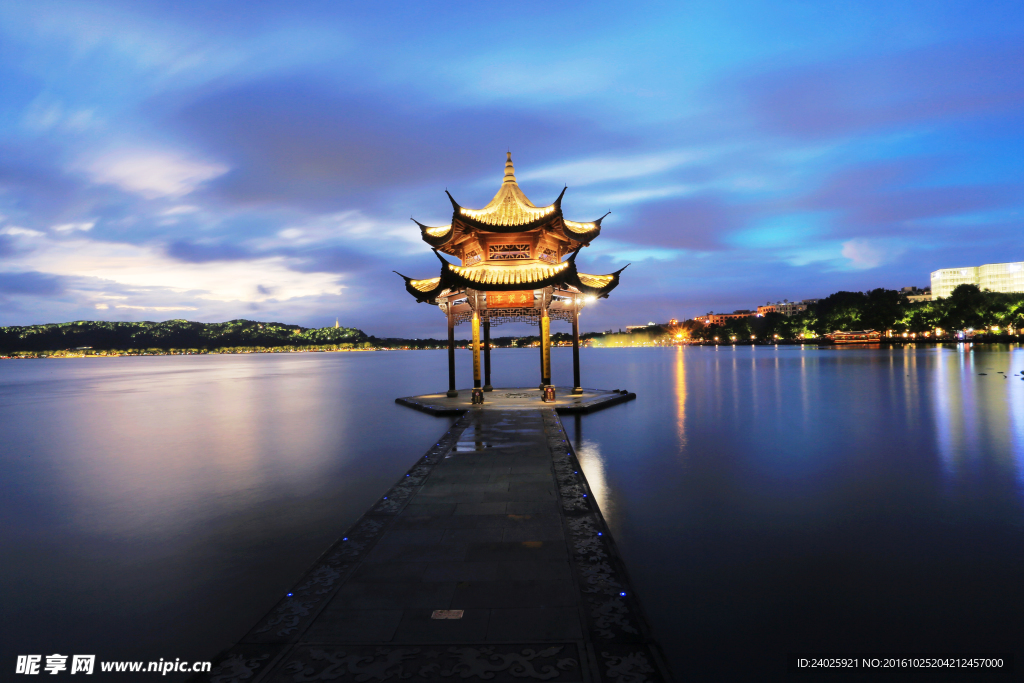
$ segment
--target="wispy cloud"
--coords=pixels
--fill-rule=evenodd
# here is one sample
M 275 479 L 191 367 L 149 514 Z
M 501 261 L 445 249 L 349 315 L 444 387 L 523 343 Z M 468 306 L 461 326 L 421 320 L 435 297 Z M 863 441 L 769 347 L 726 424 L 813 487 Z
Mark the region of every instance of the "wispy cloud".
M 54 225 L 52 229 L 59 233 L 69 233 L 79 231 L 90 231 L 95 226 L 96 222 L 94 221 L 90 221 L 88 222 L 70 223 Z
M 343 288 L 336 274 L 317 272 L 299 272 L 291 267 L 302 264 L 300 260 L 277 256 L 257 258 L 250 260 L 219 261 L 215 264 L 183 261 L 167 256 L 160 248 L 122 243 L 97 242 L 83 239 L 53 240 L 34 238 L 30 249 L 9 259 L 7 267 L 68 277 L 93 278 L 121 286 L 161 289 L 178 293 L 180 298 L 224 301 L 259 302 L 271 299 L 279 301 L 302 297 L 340 294 Z
M 148 199 L 163 197 L 179 197 L 190 193 L 203 183 L 226 173 L 229 169 L 223 164 L 192 158 L 180 153 L 147 149 L 126 149 L 103 154 L 94 159 L 79 163 L 95 182 L 114 185 L 126 191 L 138 194 Z
M 575 186 L 583 186 L 608 181 L 630 179 L 660 174 L 706 157 L 706 152 L 691 150 L 678 150 L 669 152 L 635 155 L 603 156 L 547 166 L 536 170 L 517 172 L 517 178 L 525 181 L 538 180 L 561 182 Z
M 883 264 L 892 253 L 886 250 L 882 246 L 864 239 L 855 239 L 843 243 L 841 253 L 844 258 L 849 259 L 851 267 L 858 269 L 869 269 L 876 268 Z
M 195 311 L 199 309 L 197 307 L 183 306 L 144 306 L 122 305 L 115 305 L 114 308 L 119 309 L 153 311 L 161 312 L 174 311 Z M 101 305 L 97 305 L 98 309 Z

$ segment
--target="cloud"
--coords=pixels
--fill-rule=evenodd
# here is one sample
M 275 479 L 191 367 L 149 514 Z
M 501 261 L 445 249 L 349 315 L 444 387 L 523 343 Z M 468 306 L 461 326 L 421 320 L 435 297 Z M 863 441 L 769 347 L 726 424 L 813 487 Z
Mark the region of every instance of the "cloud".
M 1019 43 L 943 43 L 912 51 L 853 58 L 824 65 L 802 66 L 759 75 L 743 84 L 750 112 L 761 128 L 800 138 L 825 138 L 911 126 L 919 126 L 1015 110 L 1024 105 L 1024 47 Z
M 752 213 L 751 207 L 726 202 L 718 195 L 705 194 L 650 203 L 642 206 L 627 220 L 630 226 L 628 233 L 616 236 L 635 243 L 701 251 L 712 251 L 724 249 L 724 236 L 744 225 Z
M 231 261 L 256 258 L 253 253 L 235 244 L 221 242 L 217 243 L 203 243 L 180 240 L 171 243 L 164 249 L 167 255 L 177 260 L 189 263 L 205 263 L 219 261 Z
M 160 312 L 185 310 L 186 311 L 192 311 L 199 310 L 195 307 L 187 306 L 139 306 L 119 304 L 113 307 L 117 309 L 159 311 Z M 105 304 L 97 304 L 96 309 L 109 307 Z
M 604 203 L 608 205 L 641 203 L 652 200 L 689 194 L 697 191 L 697 187 L 690 185 L 671 185 L 667 186 L 642 188 L 606 193 L 595 193 L 587 198 L 592 203 Z
M 890 253 L 880 246 L 863 239 L 855 239 L 843 243 L 841 253 L 843 257 L 849 259 L 853 268 L 860 269 L 869 269 L 878 267 L 884 263 Z
M 160 215 L 165 216 L 174 216 L 190 214 L 200 211 L 199 206 L 189 205 L 178 205 L 162 211 Z
M 97 221 L 91 221 L 89 222 L 71 223 L 56 225 L 52 226 L 54 231 L 61 233 L 68 233 L 78 231 L 90 231 L 95 225 Z
M 273 298 L 280 301 L 301 297 L 340 294 L 343 288 L 336 274 L 313 272 L 300 272 L 292 268 L 299 260 L 282 256 L 265 256 L 248 260 L 225 261 L 212 266 L 199 262 L 183 262 L 167 256 L 161 247 L 92 241 L 83 239 L 53 240 L 34 238 L 32 249 L 11 258 L 9 267 L 19 267 L 59 276 L 97 279 L 125 287 L 154 288 L 176 293 L 178 301 L 196 299 L 223 301 L 262 302 L 272 297 L 260 292 L 260 287 L 274 286 Z
M 94 108 L 69 108 L 55 98 L 45 93 L 35 98 L 26 109 L 22 118 L 23 125 L 31 131 L 39 133 L 47 133 L 53 131 L 79 133 L 99 125 Z
M 190 158 L 180 153 L 145 149 L 127 149 L 104 154 L 95 159 L 80 163 L 94 182 L 114 185 L 126 191 L 140 195 L 147 199 L 163 197 L 178 197 L 192 193 L 200 184 L 227 173 L 228 167 L 222 164 Z
M 615 180 L 621 180 L 656 175 L 705 158 L 707 153 L 692 150 L 676 150 L 676 151 L 648 154 L 594 157 L 566 163 L 557 164 L 517 173 L 517 179 L 528 181 L 533 180 L 546 180 L 556 182 L 564 182 L 569 185 L 580 186 Z
M 45 273 L 28 271 L 30 272 L 0 272 L 0 294 L 42 296 L 51 296 L 59 294 L 65 290 L 61 279 Z
M 18 226 L 8 226 L 0 230 L 0 235 L 8 235 L 14 237 L 23 237 L 32 238 L 45 236 L 45 233 L 38 231 Z
M 940 164 L 934 159 L 900 159 L 888 161 L 850 166 L 833 173 L 822 186 L 793 201 L 794 206 L 820 211 L 835 212 L 834 226 L 838 232 L 849 235 L 879 235 L 927 227 L 937 221 L 1020 206 L 1024 185 L 1017 183 L 978 183 L 925 185 L 924 180 Z
M 183 136 L 233 167 L 210 185 L 216 195 L 241 204 L 286 203 L 319 213 L 351 208 L 354 199 L 364 208 L 380 196 L 388 196 L 390 204 L 398 190 L 428 182 L 440 192 L 446 182 L 458 198 L 456 183 L 490 177 L 500 182 L 505 149 L 511 144 L 518 159 L 538 163 L 623 142 L 624 135 L 602 130 L 581 112 L 535 111 L 515 106 L 466 106 L 414 96 L 341 89 L 327 77 L 314 74 L 269 78 L 217 91 L 196 93 L 194 100 L 181 105 L 169 123 Z

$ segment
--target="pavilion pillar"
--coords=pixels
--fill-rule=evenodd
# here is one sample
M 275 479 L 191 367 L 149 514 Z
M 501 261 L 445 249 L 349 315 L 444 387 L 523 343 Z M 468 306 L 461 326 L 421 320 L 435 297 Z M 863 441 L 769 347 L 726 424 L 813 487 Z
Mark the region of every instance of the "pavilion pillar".
M 473 385 L 474 389 L 481 389 L 481 373 L 480 352 L 481 348 L 480 337 L 480 318 L 478 310 L 474 309 L 471 321 L 472 329 L 472 345 L 473 367 Z
M 544 380 L 544 353 L 543 332 L 539 331 L 540 342 L 539 344 L 540 358 L 539 356 L 540 364 L 540 369 L 541 381 L 539 385 L 539 389 L 543 390 L 545 385 Z M 542 322 L 539 326 L 539 330 L 543 329 Z
M 546 386 L 551 384 L 550 357 L 550 320 L 546 307 L 541 320 L 541 338 L 542 360 L 542 385 Z
M 484 344 L 483 348 L 484 368 L 484 384 L 483 391 L 488 392 L 493 390 L 491 383 L 490 345 L 490 325 L 489 316 L 485 319 L 483 323 Z
M 578 302 L 574 301 L 574 307 L 572 323 L 573 345 L 573 367 L 574 385 L 572 390 L 572 394 L 582 394 L 583 392 L 581 385 L 579 354 L 579 309 Z
M 456 390 L 455 365 L 455 353 L 454 322 L 451 311 L 451 304 L 449 301 L 448 308 L 448 365 L 449 387 L 447 394 L 448 397 L 457 397 L 459 392 Z

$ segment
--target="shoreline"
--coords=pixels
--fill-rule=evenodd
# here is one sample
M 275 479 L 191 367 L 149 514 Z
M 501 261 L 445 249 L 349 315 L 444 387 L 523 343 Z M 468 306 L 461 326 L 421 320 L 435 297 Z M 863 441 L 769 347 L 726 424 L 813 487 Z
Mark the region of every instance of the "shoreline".
M 272 348 L 226 347 L 214 349 L 189 349 L 101 350 L 85 349 L 12 352 L 0 355 L 0 360 L 22 360 L 156 356 L 225 355 L 299 353 L 376 352 L 407 351 L 445 351 L 445 347 L 429 348 L 406 347 L 344 348 L 318 347 Z M 780 341 L 769 343 L 736 343 L 688 342 L 667 344 L 641 343 L 626 345 L 580 345 L 584 348 L 616 349 L 639 348 L 664 348 L 676 346 L 719 347 L 753 346 L 757 347 L 800 346 L 812 346 L 822 348 L 850 348 L 861 349 L 904 348 L 910 346 L 932 346 L 973 344 L 999 344 L 1022 343 L 1021 335 L 1003 335 L 998 337 L 979 340 L 934 339 L 930 340 L 897 340 L 869 343 L 846 343 L 840 344 L 810 340 L 804 341 Z M 531 349 L 536 347 L 492 347 L 492 349 L 502 348 Z M 457 350 L 468 350 L 469 346 L 458 346 Z

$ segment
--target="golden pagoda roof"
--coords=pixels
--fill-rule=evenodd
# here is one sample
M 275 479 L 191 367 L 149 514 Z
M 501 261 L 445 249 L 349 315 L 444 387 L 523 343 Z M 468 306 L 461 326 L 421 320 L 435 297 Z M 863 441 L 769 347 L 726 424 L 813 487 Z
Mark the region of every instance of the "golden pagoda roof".
M 459 207 L 458 213 L 475 221 L 487 225 L 507 227 L 520 226 L 530 224 L 553 213 L 558 209 L 557 202 L 544 207 L 537 207 L 529 200 L 517 184 L 510 152 L 508 152 L 503 183 L 491 201 L 483 208 L 478 210 Z
M 451 224 L 445 226 L 433 227 L 425 226 L 424 231 L 430 236 L 436 238 L 441 238 L 446 236 L 451 230 Z
M 560 204 L 563 193 L 550 205 L 538 207 L 523 193 L 516 180 L 510 151 L 506 159 L 504 179 L 501 186 L 490 202 L 481 209 L 472 209 L 460 206 L 448 192 L 449 197 L 454 209 L 453 220 L 460 219 L 469 224 L 488 230 L 500 232 L 514 232 L 516 228 L 529 229 L 549 219 L 560 215 Z
M 415 280 L 398 273 L 405 280 L 407 291 L 419 301 L 436 303 L 437 297 L 468 288 L 486 291 L 512 291 L 523 288 L 536 289 L 554 285 L 565 286 L 584 294 L 605 297 L 618 285 L 620 274 L 625 268 L 609 274 L 590 274 L 577 272 L 575 261 L 579 248 L 567 260 L 551 265 L 534 263 L 530 264 L 498 265 L 484 263 L 471 266 L 457 266 L 447 262 L 435 248 L 434 252 L 443 265 L 440 277 L 421 280 Z
M 455 234 L 452 224 L 434 227 L 425 225 L 420 223 L 413 218 L 412 220 L 418 225 L 421 231 L 421 238 L 433 247 L 439 247 L 450 241 Z
M 563 262 L 555 265 L 524 264 L 504 265 L 480 264 L 466 267 L 452 265 L 448 266 L 453 273 L 471 282 L 483 285 L 526 285 L 548 280 L 564 270 L 569 266 L 569 262 Z
M 421 230 L 421 238 L 433 248 L 442 248 L 446 253 L 457 254 L 457 249 L 448 245 L 460 244 L 463 236 L 478 231 L 486 233 L 521 233 L 536 229 L 547 230 L 567 239 L 571 245 L 588 244 L 600 234 L 603 216 L 595 221 L 581 222 L 565 220 L 562 214 L 561 202 L 567 188 L 549 205 L 538 207 L 527 197 L 518 185 L 510 152 L 507 152 L 504 179 L 498 191 L 487 205 L 480 209 L 463 207 L 446 191 L 453 208 L 452 220 L 447 226 L 427 226 L 413 219 Z
M 600 230 L 600 222 L 603 218 L 596 221 L 583 223 L 568 220 L 563 218 L 563 223 L 567 231 L 574 236 L 587 236 L 595 232 Z
M 433 278 L 422 280 L 409 280 L 408 284 L 412 287 L 420 292 L 429 292 L 436 289 L 441 279 L 440 277 Z
M 588 287 L 599 289 L 606 287 L 615 277 L 613 274 L 601 275 L 595 275 L 583 273 L 577 273 L 580 282 Z

